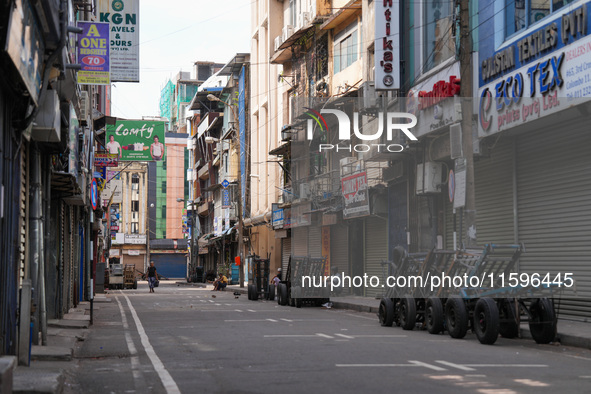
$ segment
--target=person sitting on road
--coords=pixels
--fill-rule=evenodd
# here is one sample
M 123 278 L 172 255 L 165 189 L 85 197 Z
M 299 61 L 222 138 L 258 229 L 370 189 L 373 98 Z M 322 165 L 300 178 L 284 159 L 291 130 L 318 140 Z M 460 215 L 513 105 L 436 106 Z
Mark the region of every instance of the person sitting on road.
M 226 276 L 221 273 L 220 272 L 219 278 L 214 283 L 214 287 L 213 291 L 217 290 L 221 290 L 225 288 L 227 286 L 228 282 L 228 280 Z

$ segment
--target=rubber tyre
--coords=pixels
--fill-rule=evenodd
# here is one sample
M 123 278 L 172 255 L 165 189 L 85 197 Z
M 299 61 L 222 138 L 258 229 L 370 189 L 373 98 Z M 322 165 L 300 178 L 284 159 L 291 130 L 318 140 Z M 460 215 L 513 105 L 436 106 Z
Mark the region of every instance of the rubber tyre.
M 248 300 L 252 300 L 252 287 L 253 287 L 252 285 L 248 285 L 247 288 Z
M 277 286 L 276 291 L 277 295 L 276 293 L 277 304 L 279 305 L 282 305 L 281 300 L 281 288 L 282 284 L 280 282 Z
M 137 289 L 137 281 L 138 280 L 134 281 L 133 285 L 133 289 Z
M 529 323 L 530 332 L 534 340 L 539 344 L 546 344 L 554 341 L 557 333 L 557 323 L 556 316 L 552 302 L 547 298 L 540 298 L 532 302 L 530 309 L 531 317 Z
M 425 305 L 425 321 L 427 329 L 430 334 L 438 334 L 444 331 L 444 314 L 443 305 L 440 298 L 436 297 L 431 297 L 426 300 Z
M 280 305 L 285 306 L 288 304 L 288 292 L 287 285 L 283 283 L 281 283 L 280 286 L 280 297 L 281 301 Z
M 291 297 L 291 288 L 289 288 L 288 291 L 288 302 L 289 306 L 293 307 L 297 306 L 295 304 L 295 299 Z
M 268 288 L 268 300 L 273 301 L 275 298 L 275 285 L 269 285 Z
M 378 314 L 378 318 L 381 326 L 391 327 L 393 324 L 395 315 L 394 304 L 391 298 L 381 298 Z
M 453 338 L 458 339 L 465 337 L 468 329 L 468 312 L 463 299 L 454 297 L 448 299 L 445 305 L 445 320 L 449 335 Z
M 519 322 L 515 310 L 515 301 L 513 300 L 505 299 L 501 304 L 499 310 L 499 333 L 502 337 L 511 339 L 516 338 L 519 334 Z
M 409 296 L 406 296 L 400 300 L 400 313 L 399 317 L 400 321 L 400 325 L 403 330 L 411 330 L 414 328 L 416 321 L 416 302 L 414 298 Z
M 259 294 L 257 289 L 255 285 L 252 285 L 253 290 L 252 293 L 252 299 L 253 301 L 257 301 L 259 298 Z
M 476 303 L 473 315 L 473 325 L 474 331 L 480 343 L 491 345 L 495 343 L 499 334 L 499 311 L 496 302 L 490 298 L 480 298 Z

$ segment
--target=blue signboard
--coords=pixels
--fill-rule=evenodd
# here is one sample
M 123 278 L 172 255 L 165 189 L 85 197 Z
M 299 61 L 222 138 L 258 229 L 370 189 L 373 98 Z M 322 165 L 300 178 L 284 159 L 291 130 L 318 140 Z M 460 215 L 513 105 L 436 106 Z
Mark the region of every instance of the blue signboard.
M 223 189 L 222 203 L 222 207 L 223 209 L 232 207 L 231 206 L 230 193 L 229 189 Z

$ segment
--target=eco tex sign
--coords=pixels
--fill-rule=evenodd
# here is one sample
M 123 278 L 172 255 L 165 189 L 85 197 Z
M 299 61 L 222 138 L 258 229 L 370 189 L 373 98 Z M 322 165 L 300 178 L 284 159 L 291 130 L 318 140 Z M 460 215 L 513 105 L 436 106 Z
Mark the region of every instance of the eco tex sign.
M 516 37 L 490 57 L 481 59 L 480 70 L 480 84 L 478 106 L 478 131 L 481 138 L 557 112 L 574 104 L 574 99 L 591 97 L 591 37 L 587 36 L 589 30 L 588 3 L 574 9 L 568 9 L 552 18 L 547 23 Z

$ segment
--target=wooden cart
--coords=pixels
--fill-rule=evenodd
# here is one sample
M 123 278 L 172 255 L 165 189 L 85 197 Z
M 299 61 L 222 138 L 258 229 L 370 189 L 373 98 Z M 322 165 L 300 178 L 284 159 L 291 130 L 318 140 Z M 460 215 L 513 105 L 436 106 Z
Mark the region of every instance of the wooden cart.
M 135 265 L 133 264 L 126 264 L 124 270 L 124 288 L 129 289 L 137 289 L 137 280 L 135 276 Z

